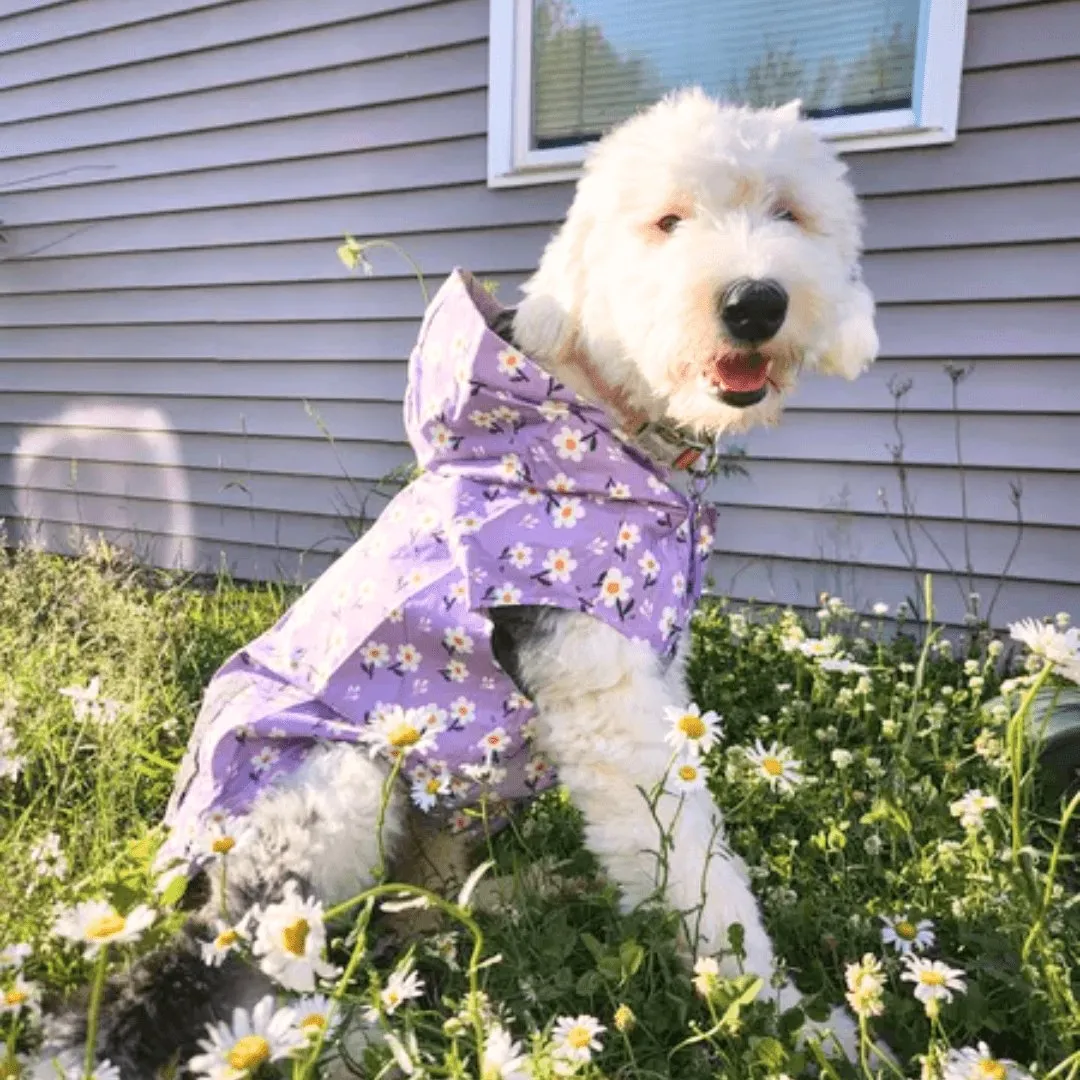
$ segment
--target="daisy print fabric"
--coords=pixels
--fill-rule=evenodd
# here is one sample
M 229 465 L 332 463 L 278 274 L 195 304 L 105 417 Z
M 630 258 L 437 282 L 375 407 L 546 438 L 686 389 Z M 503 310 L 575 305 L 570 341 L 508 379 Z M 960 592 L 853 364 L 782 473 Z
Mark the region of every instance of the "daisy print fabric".
M 666 661 L 674 654 L 697 599 L 714 532 L 713 511 L 673 488 L 667 475 L 622 441 L 601 409 L 593 408 L 489 328 L 503 310 L 469 275 L 459 269 L 443 285 L 426 314 L 410 362 L 405 404 L 407 432 L 423 472 L 389 504 L 373 527 L 320 578 L 274 627 L 232 658 L 212 680 L 168 816 L 174 836 L 194 835 L 210 811 L 243 812 L 266 785 L 295 769 L 317 743 L 352 741 L 385 758 L 405 757 L 400 767 L 418 806 L 460 828 L 467 820 L 460 811 L 485 792 L 510 801 L 553 783 L 554 771 L 528 745 L 532 709 L 491 655 L 489 608 L 507 605 L 547 605 L 590 614 L 649 646 Z

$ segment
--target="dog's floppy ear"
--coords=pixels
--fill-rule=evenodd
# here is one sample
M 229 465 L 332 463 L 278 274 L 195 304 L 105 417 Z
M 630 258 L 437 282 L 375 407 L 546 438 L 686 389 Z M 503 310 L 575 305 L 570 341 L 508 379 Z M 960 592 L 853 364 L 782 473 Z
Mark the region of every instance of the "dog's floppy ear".
M 874 300 L 869 290 L 855 272 L 842 301 L 838 304 L 834 337 L 826 346 L 817 365 L 819 371 L 825 374 L 841 375 L 848 379 L 855 379 L 876 359 L 879 345 L 874 319 Z

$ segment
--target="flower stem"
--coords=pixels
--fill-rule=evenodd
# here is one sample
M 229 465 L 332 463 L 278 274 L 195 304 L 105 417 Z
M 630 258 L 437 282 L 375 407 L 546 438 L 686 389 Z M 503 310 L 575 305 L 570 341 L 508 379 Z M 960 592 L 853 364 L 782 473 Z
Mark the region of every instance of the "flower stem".
M 95 1052 L 103 993 L 107 969 L 108 953 L 108 945 L 101 945 L 94 971 L 89 1004 L 86 1043 L 84 1061 L 84 1080 L 92 1080 L 95 1069 Z

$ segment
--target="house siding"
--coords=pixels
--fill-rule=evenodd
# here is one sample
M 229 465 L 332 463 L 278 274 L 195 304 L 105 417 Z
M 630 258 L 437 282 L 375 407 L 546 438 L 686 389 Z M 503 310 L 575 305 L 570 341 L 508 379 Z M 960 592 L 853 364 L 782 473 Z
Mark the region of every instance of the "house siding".
M 486 188 L 488 0 L 327 0 L 304 6 L 261 0 L 149 0 L 35 4 L 0 2 L 0 213 L 9 242 L 0 252 L 0 504 L 12 537 L 68 547 L 74 528 L 107 529 L 155 561 L 210 568 L 226 563 L 240 576 L 313 575 L 350 541 L 358 517 L 382 506 L 375 482 L 408 459 L 399 402 L 422 299 L 407 266 L 388 251 L 374 253 L 375 278 L 349 279 L 333 255 L 342 232 L 397 239 L 421 265 L 431 288 L 457 263 L 498 280 L 501 297 L 512 299 L 572 196 L 567 184 L 491 191 Z M 990 599 L 1007 564 L 994 620 L 1070 608 L 1080 616 L 1080 115 L 1080 0 L 1028 3 L 972 2 L 956 144 L 849 156 L 867 218 L 865 274 L 878 299 L 883 359 L 857 383 L 806 378 L 780 427 L 743 437 L 748 475 L 718 481 L 721 522 L 713 568 L 717 589 L 739 597 L 810 605 L 824 588 L 858 603 L 897 602 L 917 589 L 911 565 L 938 573 L 941 613 L 956 620 L 969 588 Z M 910 380 L 900 420 L 908 482 L 919 520 L 909 558 L 896 465 L 892 380 Z M 972 365 L 953 406 L 944 364 Z M 1017 544 L 1013 483 L 1022 485 L 1023 534 Z M 957 584 L 948 570 L 971 564 Z

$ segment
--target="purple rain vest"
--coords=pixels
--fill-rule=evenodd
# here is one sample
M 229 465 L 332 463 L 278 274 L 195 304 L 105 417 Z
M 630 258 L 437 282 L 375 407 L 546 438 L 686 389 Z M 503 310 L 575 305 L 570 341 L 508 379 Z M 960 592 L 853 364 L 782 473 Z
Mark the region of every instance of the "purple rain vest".
M 667 474 L 615 434 L 605 411 L 590 405 L 489 329 L 504 309 L 466 272 L 457 269 L 434 296 L 409 363 L 405 408 L 407 434 L 424 472 L 393 499 L 370 529 L 324 573 L 273 627 L 231 658 L 211 681 L 165 820 L 172 832 L 165 853 L 179 857 L 210 811 L 242 814 L 265 787 L 296 769 L 314 745 L 327 741 L 363 742 L 370 720 L 396 707 L 423 710 L 438 732 L 433 745 L 407 756 L 401 767 L 419 806 L 447 817 L 455 830 L 470 823 L 462 811 L 487 792 L 497 800 L 517 800 L 554 782 L 551 765 L 530 750 L 532 706 L 497 665 L 490 651 L 488 607 L 512 604 L 547 605 L 591 614 L 629 637 L 646 642 L 665 663 L 673 656 L 698 597 L 713 541 L 715 510 L 672 488 Z

